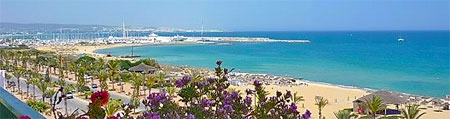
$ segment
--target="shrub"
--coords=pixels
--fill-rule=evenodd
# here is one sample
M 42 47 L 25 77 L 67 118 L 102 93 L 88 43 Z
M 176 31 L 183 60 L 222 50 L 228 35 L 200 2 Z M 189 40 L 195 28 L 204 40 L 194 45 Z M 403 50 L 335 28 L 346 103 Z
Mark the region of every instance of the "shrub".
M 50 109 L 50 105 L 47 103 L 41 101 L 33 100 L 28 100 L 27 99 L 26 104 L 37 111 L 42 113 L 49 109 Z

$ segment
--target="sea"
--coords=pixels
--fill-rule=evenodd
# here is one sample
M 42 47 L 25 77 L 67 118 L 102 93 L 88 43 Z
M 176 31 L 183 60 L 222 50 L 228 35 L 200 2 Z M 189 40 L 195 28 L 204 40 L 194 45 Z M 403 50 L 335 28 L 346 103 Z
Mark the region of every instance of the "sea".
M 317 82 L 379 90 L 388 90 L 411 94 L 443 98 L 446 94 L 450 94 L 450 59 L 449 38 L 450 31 L 260 31 L 258 32 L 209 32 L 203 33 L 203 37 L 259 37 L 280 40 L 309 40 L 311 43 L 293 43 L 273 42 L 269 43 L 255 42 L 232 42 L 227 45 L 213 44 L 173 45 L 144 46 L 134 47 L 134 53 L 144 58 L 153 58 L 162 63 L 166 64 L 208 68 L 213 69 L 217 60 L 223 61 L 224 67 L 235 68 L 237 72 L 272 74 L 280 76 L 287 76 Z M 120 47 L 116 48 L 98 50 L 95 52 L 105 54 L 109 53 L 114 56 L 127 55 L 131 53 L 131 47 Z M 191 32 L 189 33 L 157 33 L 161 36 L 172 36 L 177 35 L 198 37 L 202 33 Z M 403 38 L 404 42 L 399 42 L 398 38 Z

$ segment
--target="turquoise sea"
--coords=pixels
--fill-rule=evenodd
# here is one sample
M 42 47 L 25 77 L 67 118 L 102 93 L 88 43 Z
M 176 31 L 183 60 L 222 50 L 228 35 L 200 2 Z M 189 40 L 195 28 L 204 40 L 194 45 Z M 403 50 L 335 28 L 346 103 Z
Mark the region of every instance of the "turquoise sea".
M 302 77 L 307 80 L 327 83 L 365 88 L 389 90 L 435 97 L 443 97 L 450 92 L 449 35 L 450 31 L 340 31 L 318 32 L 279 32 L 233 32 L 205 33 L 204 36 L 226 36 L 249 37 L 264 37 L 274 39 L 308 39 L 312 43 L 243 43 L 233 42 L 229 45 L 206 44 L 198 45 L 141 46 L 134 48 L 135 54 L 145 57 L 155 58 L 160 62 L 167 64 L 214 68 L 216 60 L 223 60 L 225 67 L 234 68 L 241 72 L 260 73 L 265 73 L 283 76 Z M 104 49 L 96 51 L 98 53 L 110 53 L 114 56 L 130 54 L 131 47 L 119 47 L 121 48 Z M 185 36 L 199 36 L 200 33 L 157 33 L 161 35 L 169 36 L 178 34 Z M 397 42 L 398 37 L 404 38 L 406 42 Z

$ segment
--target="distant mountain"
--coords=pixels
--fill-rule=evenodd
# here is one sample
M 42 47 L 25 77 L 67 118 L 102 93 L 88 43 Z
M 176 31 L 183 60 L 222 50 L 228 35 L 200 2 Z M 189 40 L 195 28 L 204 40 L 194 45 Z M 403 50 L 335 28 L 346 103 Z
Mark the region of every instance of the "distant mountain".
M 0 23 L 0 34 L 15 34 L 20 33 L 18 34 L 26 33 L 24 34 L 47 33 L 51 33 L 51 32 L 55 33 L 64 32 L 64 33 L 71 32 L 79 33 L 86 32 L 100 32 L 104 31 L 109 32 L 109 31 L 118 32 L 118 31 L 122 32 L 122 26 L 118 26 L 96 25 L 89 25 L 67 24 L 55 24 L 35 23 L 31 23 L 27 24 L 21 23 Z M 199 32 L 202 30 L 190 30 L 175 28 L 167 28 L 163 27 L 159 28 L 152 27 L 134 26 L 126 26 L 127 31 L 139 31 L 162 32 Z M 218 30 L 203 30 L 206 32 L 221 32 Z
M 104 29 L 104 28 L 109 29 L 113 28 L 115 26 L 97 25 L 87 25 L 67 24 L 53 24 L 33 23 L 29 24 L 15 23 L 0 23 L 0 31 L 19 31 L 23 32 L 30 31 L 58 31 L 62 29 L 69 30 L 89 31 L 93 30 Z

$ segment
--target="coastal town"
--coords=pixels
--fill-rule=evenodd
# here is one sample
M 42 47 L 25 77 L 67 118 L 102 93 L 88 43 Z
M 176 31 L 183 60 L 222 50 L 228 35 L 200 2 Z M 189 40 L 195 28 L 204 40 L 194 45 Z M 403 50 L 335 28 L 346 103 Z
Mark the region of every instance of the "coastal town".
M 1 47 L 0 65 L 5 77 L 2 78 L 4 93 L 9 93 L 35 110 L 45 118 L 72 118 L 91 117 L 95 109 L 106 110 L 105 118 L 151 118 L 146 116 L 158 114 L 169 116 L 173 116 L 172 110 L 167 111 L 165 105 L 173 104 L 177 105 L 174 109 L 179 111 L 179 118 L 193 118 L 202 116 L 189 110 L 201 105 L 212 105 L 206 109 L 205 113 L 228 113 L 222 118 L 237 118 L 234 110 L 241 109 L 236 104 L 249 105 L 245 108 L 263 108 L 260 96 L 267 96 L 267 101 L 274 99 L 279 99 L 277 105 L 294 110 L 285 112 L 293 118 L 336 118 L 340 115 L 354 115 L 359 118 L 376 117 L 400 117 L 405 116 L 404 112 L 413 110 L 421 112 L 422 119 L 444 119 L 450 116 L 449 106 L 450 96 L 442 98 L 422 96 L 383 90 L 376 90 L 314 82 L 299 77 L 279 76 L 267 74 L 257 74 L 233 71 L 232 67 L 220 67 L 228 61 L 216 61 L 216 69 L 198 68 L 163 64 L 154 59 L 141 57 L 133 55 L 115 57 L 110 54 L 97 54 L 96 50 L 108 48 L 145 45 L 206 44 L 231 45 L 236 42 L 261 42 L 310 43 L 310 40 L 277 40 L 268 38 L 242 37 L 187 37 L 178 35 L 170 36 L 160 36 L 155 32 L 145 36 L 139 35 L 132 36 L 124 25 L 121 36 L 109 36 L 85 38 L 69 36 L 64 39 L 62 35 L 56 36 L 52 39 L 44 40 L 33 37 L 28 38 L 5 35 L 0 39 Z M 223 101 L 227 97 L 216 99 L 210 96 L 219 94 L 233 97 L 234 93 L 240 95 L 233 99 L 233 109 L 227 109 Z M 97 105 L 101 108 L 91 106 L 98 103 L 96 96 L 101 100 L 101 95 L 107 95 L 106 103 Z M 276 111 L 278 107 L 273 107 L 271 114 L 282 113 Z M 370 108 L 370 104 L 379 105 L 377 109 Z M 168 98 L 163 103 L 155 99 Z M 206 114 L 204 118 L 212 118 L 215 116 Z M 225 108 L 224 112 L 218 112 L 218 108 Z M 253 115 L 253 113 L 247 112 L 242 115 Z M 269 112 L 257 112 L 263 114 L 270 114 Z M 259 119 L 260 114 L 253 117 Z M 382 101 L 377 104 L 374 100 Z M 203 30 L 199 32 L 203 34 Z

